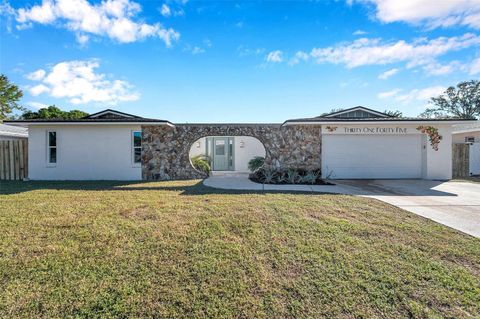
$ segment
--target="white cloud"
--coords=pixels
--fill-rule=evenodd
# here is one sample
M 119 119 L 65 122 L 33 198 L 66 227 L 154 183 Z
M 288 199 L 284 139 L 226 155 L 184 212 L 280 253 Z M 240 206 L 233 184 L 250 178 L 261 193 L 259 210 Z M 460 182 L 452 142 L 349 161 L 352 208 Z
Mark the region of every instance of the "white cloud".
M 170 8 L 167 4 L 163 4 L 160 9 L 160 12 L 162 16 L 167 17 L 171 16 L 172 13 Z
M 85 34 L 89 34 L 97 36 L 104 36 L 121 43 L 128 43 L 138 41 L 150 37 L 157 37 L 163 40 L 167 46 L 170 46 L 174 40 L 178 40 L 180 34 L 171 28 L 165 28 L 159 23 L 149 24 L 133 19 L 142 10 L 139 4 L 129 0 L 109 0 L 103 1 L 97 4 L 91 4 L 86 0 L 43 0 L 42 4 L 33 6 L 29 8 L 21 8 L 16 11 L 16 19 L 19 24 L 17 28 L 22 29 L 30 26 L 35 23 L 44 24 L 54 24 L 68 29 L 75 32 L 80 43 L 84 44 L 88 39 Z
M 42 108 L 46 108 L 49 106 L 43 103 L 31 101 L 29 102 L 27 102 L 26 105 L 31 108 L 38 110 Z
M 122 80 L 108 80 L 105 74 L 94 72 L 101 66 L 97 60 L 86 60 L 84 61 L 69 61 L 58 63 L 51 68 L 50 72 L 40 79 L 36 80 L 40 83 L 30 88 L 29 92 L 35 96 L 46 93 L 55 98 L 64 98 L 68 99 L 70 103 L 76 104 L 95 103 L 102 103 L 114 105 L 122 101 L 133 101 L 139 99 L 139 93 L 134 91 L 132 86 L 129 82 Z
M 350 43 L 344 43 L 336 46 L 321 48 L 313 48 L 309 55 L 319 63 L 327 62 L 337 64 L 344 64 L 349 68 L 353 68 L 366 65 L 383 65 L 401 62 L 406 62 L 408 67 L 412 67 L 425 64 L 430 63 L 436 58 L 452 51 L 457 51 L 474 46 L 480 46 L 480 37 L 474 34 L 469 33 L 462 36 L 454 37 L 441 37 L 429 40 L 424 38 L 418 39 L 409 43 L 403 40 L 392 42 L 384 42 L 380 39 L 372 39 L 364 38 L 358 39 Z
M 86 45 L 89 40 L 89 36 L 84 34 L 77 34 L 76 37 L 77 42 L 82 46 Z
M 41 69 L 38 70 L 33 72 L 32 72 L 26 75 L 26 78 L 33 81 L 38 81 L 42 80 L 45 76 L 46 74 L 45 70 Z
M 50 91 L 49 87 L 46 86 L 42 84 L 41 84 L 34 86 L 29 89 L 30 94 L 34 96 L 37 96 L 43 93 L 46 93 Z
M 379 93 L 377 96 L 381 99 L 388 98 L 394 96 L 395 96 L 402 90 L 400 89 L 392 89 L 394 90 Z
M 266 61 L 269 62 L 275 63 L 279 63 L 283 61 L 283 59 L 282 55 L 283 55 L 282 51 L 278 50 L 270 52 L 269 52 L 267 56 L 266 57 Z
M 428 101 L 431 97 L 435 97 L 443 93 L 446 89 L 446 87 L 440 86 L 431 86 L 433 87 L 428 87 L 421 89 L 414 89 L 404 94 L 400 94 L 401 90 L 399 89 L 395 89 L 390 91 L 378 93 L 377 97 L 382 99 L 389 98 L 393 98 L 399 102 L 406 103 L 414 101 Z
M 358 0 L 357 2 L 372 4 L 375 8 L 375 14 L 377 19 L 385 23 L 398 22 L 406 22 L 412 24 L 423 24 L 430 28 L 443 27 L 448 27 L 456 25 L 463 25 L 480 30 L 480 0 L 385 0 Z
M 427 74 L 436 76 L 449 74 L 457 70 L 461 70 L 464 71 L 466 66 L 462 65 L 459 61 L 452 61 L 450 62 L 442 65 L 442 64 L 436 62 L 428 64 L 423 67 Z
M 471 64 L 469 68 L 469 74 L 474 75 L 480 73 L 480 57 L 476 59 L 471 63 Z
M 363 35 L 367 34 L 367 32 L 363 30 L 357 30 L 351 34 L 356 35 Z
M 289 65 L 294 65 L 300 63 L 301 61 L 306 62 L 310 57 L 308 53 L 301 51 L 297 51 L 293 58 L 289 60 Z
M 398 68 L 394 68 L 389 70 L 388 70 L 379 75 L 378 78 L 379 79 L 385 80 L 394 75 L 397 73 L 398 73 L 399 69 Z

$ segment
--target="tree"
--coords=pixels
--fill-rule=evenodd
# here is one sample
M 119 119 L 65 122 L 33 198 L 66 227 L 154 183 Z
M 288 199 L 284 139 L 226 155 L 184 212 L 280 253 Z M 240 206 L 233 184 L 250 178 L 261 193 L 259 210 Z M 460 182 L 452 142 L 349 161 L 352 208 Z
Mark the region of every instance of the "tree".
M 23 96 L 23 92 L 15 85 L 9 82 L 8 78 L 2 74 L 0 76 L 0 121 L 7 119 L 14 110 L 18 110 L 22 111 L 25 109 L 17 103 Z
M 399 118 L 403 117 L 403 113 L 401 111 L 397 110 L 393 111 L 389 110 L 384 110 L 386 111 L 382 112 L 392 117 Z
M 37 112 L 33 111 L 27 111 L 22 114 L 22 119 L 76 119 L 84 117 L 90 115 L 87 113 L 79 110 L 63 111 L 54 105 L 44 108 L 39 109 Z
M 451 86 L 441 95 L 431 98 L 430 103 L 434 105 L 432 108 L 427 108 L 425 112 L 420 115 L 424 117 L 447 118 L 457 118 L 474 119 L 480 116 L 480 81 L 476 80 L 472 80 L 459 83 L 456 87 Z

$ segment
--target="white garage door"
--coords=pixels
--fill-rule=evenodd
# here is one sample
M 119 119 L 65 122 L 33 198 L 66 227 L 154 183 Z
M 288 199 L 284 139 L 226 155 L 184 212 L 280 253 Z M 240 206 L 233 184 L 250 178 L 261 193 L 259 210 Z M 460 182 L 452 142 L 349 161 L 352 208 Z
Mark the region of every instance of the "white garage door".
M 422 139 L 421 135 L 406 135 L 402 136 L 394 135 L 379 136 L 375 135 L 323 135 L 322 154 L 322 167 L 324 176 L 330 175 L 330 178 L 337 179 L 360 179 L 413 178 L 421 178 L 422 172 L 422 152 L 421 145 Z

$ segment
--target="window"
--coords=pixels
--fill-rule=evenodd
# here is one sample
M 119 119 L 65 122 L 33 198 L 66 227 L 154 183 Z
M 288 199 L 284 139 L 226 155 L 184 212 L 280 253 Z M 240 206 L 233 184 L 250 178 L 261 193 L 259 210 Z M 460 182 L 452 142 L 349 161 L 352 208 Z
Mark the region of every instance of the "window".
M 132 132 L 133 154 L 133 163 L 136 164 L 140 164 L 141 162 L 141 152 L 142 148 L 141 144 L 142 134 L 140 131 L 136 131 Z
M 465 137 L 465 142 L 468 143 L 474 143 L 475 141 L 475 137 Z
M 225 140 L 215 140 L 215 155 L 219 155 L 221 156 L 225 155 Z
M 56 132 L 52 131 L 48 131 L 50 132 L 47 132 L 47 140 L 48 138 L 47 145 L 47 156 L 48 164 L 56 164 L 57 162 L 57 137 Z

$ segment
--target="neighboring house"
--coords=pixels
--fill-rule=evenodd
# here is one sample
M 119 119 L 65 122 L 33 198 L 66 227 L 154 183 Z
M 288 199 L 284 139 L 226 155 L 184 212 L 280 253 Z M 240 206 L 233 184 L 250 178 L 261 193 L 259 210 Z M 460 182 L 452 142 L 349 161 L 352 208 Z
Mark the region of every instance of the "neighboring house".
M 28 128 L 2 124 L 0 122 L 0 141 L 5 140 L 27 140 L 28 136 Z
M 455 125 L 453 128 L 452 137 L 453 143 L 469 144 L 469 171 L 470 175 L 480 175 L 480 121 L 475 121 L 477 122 L 471 124 Z
M 205 176 L 191 167 L 190 156 L 201 154 L 210 156 L 215 171 L 246 171 L 248 161 L 255 156 L 265 156 L 265 166 L 290 168 L 321 169 L 323 178 L 417 178 L 446 180 L 452 177 L 452 125 L 474 123 L 467 120 L 443 120 L 408 118 L 395 118 L 383 113 L 363 107 L 355 107 L 350 109 L 332 113 L 318 117 L 288 120 L 282 124 L 174 124 L 164 120 L 142 118 L 137 116 L 112 110 L 105 110 L 77 120 L 41 120 L 7 121 L 12 125 L 27 126 L 29 130 L 29 179 L 41 180 L 154 180 L 200 178 Z

